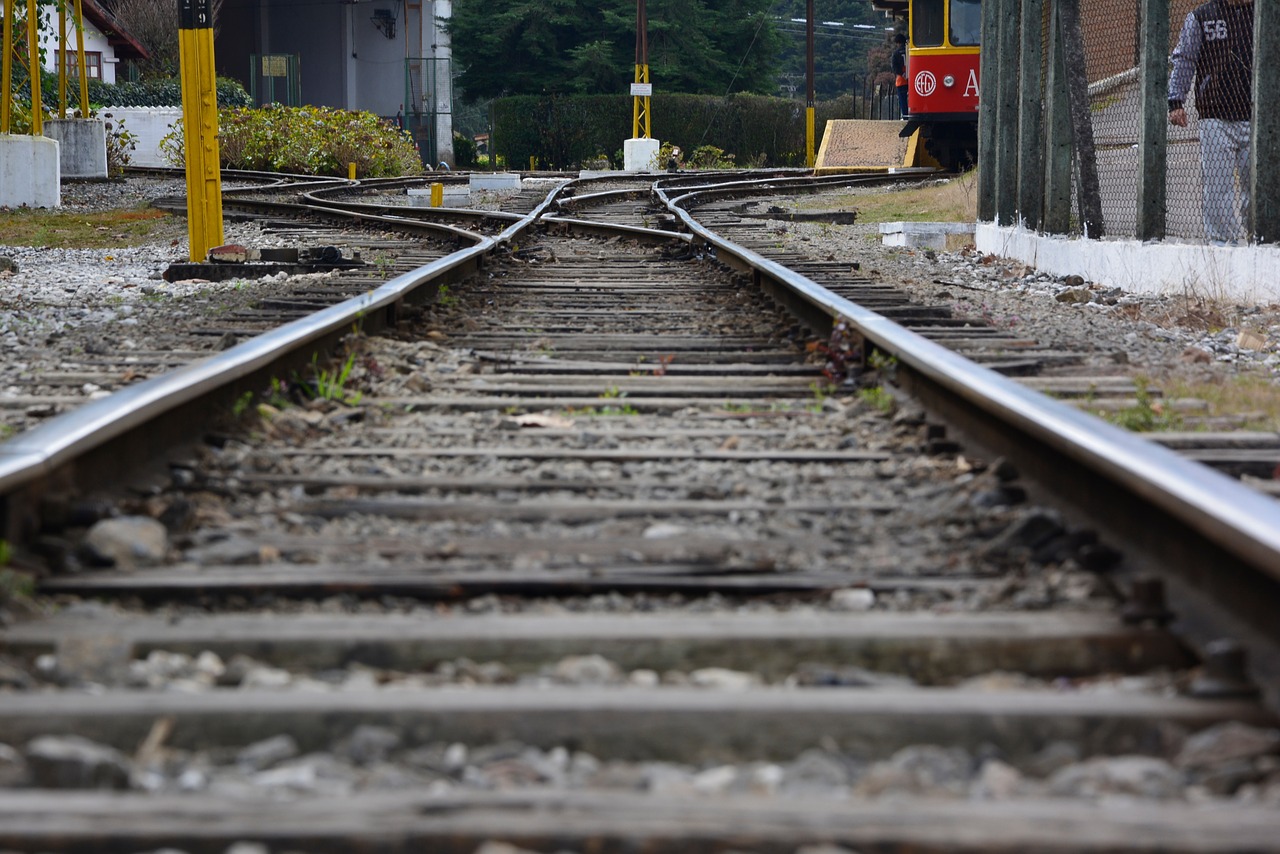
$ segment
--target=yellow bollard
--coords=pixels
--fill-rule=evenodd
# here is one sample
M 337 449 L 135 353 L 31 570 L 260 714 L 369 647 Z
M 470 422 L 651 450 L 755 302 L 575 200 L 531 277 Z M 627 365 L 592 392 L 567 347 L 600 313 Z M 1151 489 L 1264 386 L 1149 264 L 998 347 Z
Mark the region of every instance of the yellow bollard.
M 431 193 L 430 198 L 430 203 L 432 207 L 443 207 L 443 183 L 432 183 L 430 186 Z
M 190 260 L 198 262 L 206 260 L 209 250 L 224 243 L 219 147 L 217 134 L 218 122 L 211 0 L 185 0 L 179 7 L 179 46 L 182 101 L 185 132 L 184 147 L 186 174 L 189 247 Z
M 348 165 L 348 178 L 353 181 L 356 180 L 356 176 L 357 172 L 356 167 L 356 163 L 350 162 Z
M 536 156 L 530 156 L 530 171 L 537 171 L 537 160 Z

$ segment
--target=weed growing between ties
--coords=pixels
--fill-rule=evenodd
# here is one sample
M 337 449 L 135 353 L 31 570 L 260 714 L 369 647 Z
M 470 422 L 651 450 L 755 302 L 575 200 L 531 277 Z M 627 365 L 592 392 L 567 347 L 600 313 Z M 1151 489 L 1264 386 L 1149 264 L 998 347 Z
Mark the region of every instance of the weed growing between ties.
M 1182 428 L 1182 420 L 1179 415 L 1154 398 L 1143 381 L 1135 379 L 1136 393 L 1136 405 L 1103 415 L 1105 419 L 1118 426 L 1133 432 L 1145 432 L 1177 430 Z
M 23 602 L 31 599 L 35 593 L 34 579 L 28 574 L 14 570 L 9 565 L 12 559 L 12 550 L 7 540 L 0 539 L 0 606 L 15 602 Z

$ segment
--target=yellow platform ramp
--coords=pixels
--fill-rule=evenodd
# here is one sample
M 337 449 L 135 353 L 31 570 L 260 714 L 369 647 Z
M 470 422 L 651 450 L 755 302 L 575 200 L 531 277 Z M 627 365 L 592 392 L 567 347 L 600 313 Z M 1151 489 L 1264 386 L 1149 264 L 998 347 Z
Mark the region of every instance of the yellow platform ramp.
M 815 166 L 815 174 L 833 174 L 843 172 L 867 171 L 914 165 L 907 163 L 908 139 L 898 137 L 904 123 L 897 121 L 875 120 L 830 120 L 826 124 Z

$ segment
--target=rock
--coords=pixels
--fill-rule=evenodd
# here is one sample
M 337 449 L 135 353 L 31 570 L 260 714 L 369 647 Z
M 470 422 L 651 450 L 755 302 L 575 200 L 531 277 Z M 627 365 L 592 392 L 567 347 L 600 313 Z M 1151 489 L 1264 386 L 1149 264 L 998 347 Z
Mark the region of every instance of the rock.
M 30 688 L 33 683 L 32 677 L 20 667 L 5 660 L 0 660 L 0 689 L 22 691 Z
M 288 687 L 291 683 L 293 678 L 289 671 L 267 666 L 256 666 L 247 672 L 239 684 L 242 689 L 264 688 L 271 689 Z
M 89 530 L 85 539 L 85 548 L 92 563 L 126 569 L 157 565 L 166 558 L 169 548 L 168 534 L 162 523 L 149 517 L 139 516 L 126 516 L 97 522 Z
M 907 677 L 894 674 L 880 673 L 853 666 L 837 667 L 808 663 L 800 666 L 796 672 L 795 677 L 797 685 L 813 687 L 909 687 L 915 685 L 914 681 Z
M 1259 728 L 1235 721 L 1218 724 L 1189 737 L 1173 762 L 1179 769 L 1195 769 L 1272 754 L 1280 754 L 1280 730 Z
M 875 593 L 867 588 L 846 588 L 833 591 L 830 596 L 831 606 L 836 610 L 854 612 L 868 611 L 874 606 L 876 598 Z
M 1064 533 L 1064 529 L 1061 523 L 1053 514 L 1037 509 L 1025 513 L 992 540 L 982 551 L 989 556 L 1003 556 L 1019 550 L 1033 550 L 1045 544 Z
M 846 786 L 850 780 L 850 770 L 844 761 L 839 757 L 818 749 L 809 749 L 783 768 L 783 775 L 780 786 L 781 790 L 786 793 L 831 792 Z
M 442 775 L 456 776 L 467 764 L 469 751 L 465 744 L 457 743 L 453 744 L 435 743 L 409 750 L 403 757 L 404 763 L 415 768 Z
M 975 799 L 984 800 L 1007 800 L 1016 794 L 1023 780 L 1021 773 L 1015 768 L 999 760 L 989 759 L 982 764 L 977 777 L 970 789 L 970 796 Z
M 689 675 L 690 683 L 697 687 L 724 690 L 741 690 L 760 685 L 762 680 L 755 674 L 716 667 L 709 667 L 692 671 Z
M 13 788 L 24 784 L 27 780 L 29 772 L 26 761 L 18 751 L 8 744 L 0 743 L 0 788 Z
M 271 854 L 271 849 L 266 845 L 258 842 L 238 841 L 233 843 L 225 849 L 224 854 Z
M 1074 305 L 1078 305 L 1090 303 L 1093 299 L 1094 295 L 1092 291 L 1086 287 L 1071 287 L 1058 292 L 1055 296 L 1055 300 L 1061 303 Z
M 660 677 L 655 671 L 645 668 L 641 668 L 631 672 L 628 676 L 627 680 L 628 684 L 640 687 L 651 688 L 660 685 Z
M 244 771 L 260 771 L 299 754 L 299 747 L 292 735 L 282 734 L 252 744 L 240 750 L 236 757 L 236 764 Z
M 1213 358 L 1211 353 L 1200 347 L 1192 346 L 1185 349 L 1181 354 L 1181 359 L 1185 362 L 1193 364 L 1210 364 Z
M 1263 780 L 1267 775 L 1254 761 L 1246 759 L 1238 759 L 1215 765 L 1211 768 L 1193 775 L 1194 783 L 1219 796 L 1232 796 L 1243 786 Z
M 129 760 L 116 749 L 76 736 L 43 736 L 32 740 L 25 749 L 25 757 L 30 769 L 32 782 L 40 788 L 72 789 L 128 789 L 132 769 Z
M 1063 284 L 1069 288 L 1078 288 L 1085 285 L 1085 280 L 1082 276 L 1075 274 L 1069 274 L 1063 278 Z
M 722 765 L 703 770 L 694 775 L 692 782 L 693 789 L 703 794 L 721 794 L 727 791 L 738 777 L 738 772 L 736 767 L 732 765 Z
M 389 754 L 399 747 L 401 739 L 399 734 L 387 728 L 363 724 L 356 727 L 349 737 L 343 741 L 338 752 L 355 764 L 361 766 L 370 766 L 385 760 Z
M 1063 741 L 1056 741 L 1047 745 L 1031 758 L 1027 764 L 1028 772 L 1038 777 L 1047 778 L 1057 771 L 1080 760 L 1081 756 L 1080 748 L 1074 743 Z
M 581 656 L 569 656 L 556 663 L 552 672 L 553 678 L 559 682 L 576 685 L 605 685 L 621 683 L 624 679 L 623 671 L 613 662 L 597 654 Z
M 1181 797 L 1184 783 L 1182 776 L 1172 765 L 1160 759 L 1144 756 L 1118 756 L 1097 758 L 1065 767 L 1054 773 L 1048 782 L 1049 792 L 1054 795 L 1072 797 L 1099 797 L 1109 795 L 1130 795 L 1154 799 L 1171 799 Z
M 856 791 L 860 794 L 872 796 L 893 793 L 939 796 L 949 795 L 956 796 L 965 794 L 969 788 L 972 760 L 968 753 L 960 748 L 944 748 L 932 745 L 903 747 L 887 761 L 875 763 L 857 784 Z
M 18 263 L 10 257 L 6 256 L 0 256 L 0 273 L 9 273 L 16 274 L 20 271 Z
M 480 845 L 473 854 L 538 854 L 535 852 L 521 848 L 506 842 L 487 840 Z

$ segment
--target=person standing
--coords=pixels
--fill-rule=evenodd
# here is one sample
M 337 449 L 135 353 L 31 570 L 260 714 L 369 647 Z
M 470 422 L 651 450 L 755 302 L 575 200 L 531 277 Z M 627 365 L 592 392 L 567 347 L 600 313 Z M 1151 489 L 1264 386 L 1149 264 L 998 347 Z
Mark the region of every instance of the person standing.
M 908 117 L 908 85 L 907 70 L 906 35 L 899 33 L 893 37 L 897 45 L 891 56 L 891 67 L 896 76 L 895 83 L 900 110 L 900 114 L 904 119 Z
M 1184 100 L 1195 82 L 1195 106 L 1200 118 L 1200 148 L 1203 177 L 1202 204 L 1205 235 L 1214 244 L 1232 244 L 1243 240 L 1248 223 L 1250 176 L 1249 156 L 1252 101 L 1254 0 L 1210 0 L 1187 15 L 1174 54 L 1168 94 L 1169 120 L 1172 125 L 1186 128 L 1188 121 Z

